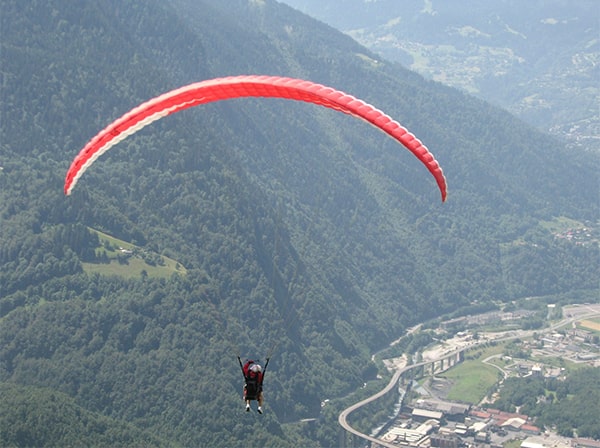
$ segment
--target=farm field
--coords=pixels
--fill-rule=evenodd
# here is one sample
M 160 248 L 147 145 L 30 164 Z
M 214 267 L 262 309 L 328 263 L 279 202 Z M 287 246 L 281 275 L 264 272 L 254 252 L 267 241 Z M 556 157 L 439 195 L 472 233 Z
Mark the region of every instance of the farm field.
M 177 273 L 185 275 L 186 269 L 177 261 L 165 256 L 150 252 L 138 247 L 131 243 L 121 240 L 92 228 L 89 229 L 97 234 L 101 245 L 96 250 L 96 254 L 104 258 L 105 262 L 91 263 L 93 262 L 83 262 L 82 265 L 85 272 L 89 274 L 114 275 L 129 278 L 145 276 L 152 278 L 165 278 Z
M 451 380 L 453 384 L 448 393 L 447 399 L 453 401 L 477 404 L 485 397 L 493 386 L 498 382 L 500 375 L 499 370 L 492 366 L 482 363 L 480 359 L 475 360 L 467 360 L 451 369 L 442 375 L 445 378 Z

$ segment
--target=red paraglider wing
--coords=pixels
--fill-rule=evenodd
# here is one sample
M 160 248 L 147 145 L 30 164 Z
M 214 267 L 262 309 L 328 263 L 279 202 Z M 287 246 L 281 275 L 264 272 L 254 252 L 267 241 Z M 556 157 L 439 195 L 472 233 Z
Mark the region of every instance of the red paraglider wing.
M 148 101 L 133 109 L 112 123 L 90 140 L 73 161 L 67 173 L 64 188 L 65 194 L 69 195 L 80 177 L 91 164 L 102 154 L 116 144 L 154 121 L 187 108 L 211 102 L 242 97 L 269 97 L 290 99 L 316 104 L 360 118 L 385 132 L 405 146 L 423 163 L 435 178 L 441 193 L 443 202 L 446 198 L 447 185 L 441 167 L 426 147 L 413 135 L 387 115 L 363 101 L 335 89 L 308 81 L 290 78 L 267 76 L 233 76 L 194 83 L 166 93 Z

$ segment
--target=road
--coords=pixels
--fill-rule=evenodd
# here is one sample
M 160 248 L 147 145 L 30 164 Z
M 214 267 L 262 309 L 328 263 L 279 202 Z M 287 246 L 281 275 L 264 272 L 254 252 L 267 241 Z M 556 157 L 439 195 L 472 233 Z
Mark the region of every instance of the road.
M 360 432 L 349 425 L 347 419 L 350 413 L 363 406 L 379 398 L 387 393 L 396 386 L 402 374 L 408 370 L 428 364 L 429 364 L 433 361 L 429 360 L 406 366 L 397 366 L 396 370 L 390 381 L 385 388 L 373 395 L 347 408 L 341 412 L 338 418 L 339 424 L 347 431 L 366 440 L 379 444 L 380 446 L 398 448 L 398 445 L 387 443 L 379 439 Z M 439 359 L 441 359 L 456 355 L 456 352 L 449 355 L 447 354 Z M 466 350 L 466 347 L 458 351 Z
M 389 392 L 394 387 L 395 387 L 402 373 L 415 366 L 411 366 L 399 368 L 394 374 L 386 387 L 374 395 L 353 405 L 341 412 L 338 418 L 339 424 L 347 431 L 359 437 L 385 447 L 393 448 L 397 448 L 397 445 L 385 442 L 381 440 L 362 433 L 356 430 L 349 425 L 346 418 L 355 410 L 379 398 Z
M 450 354 L 446 353 L 435 360 L 429 360 L 407 366 L 396 365 L 396 371 L 389 382 L 386 387 L 374 395 L 367 398 L 347 408 L 339 414 L 338 421 L 342 428 L 350 433 L 368 441 L 373 442 L 381 446 L 391 448 L 398 448 L 398 446 L 360 432 L 349 425 L 347 419 L 350 414 L 357 409 L 379 398 L 387 393 L 395 387 L 402 374 L 410 369 L 434 362 L 450 356 L 455 356 L 457 352 L 474 348 L 479 345 L 489 342 L 489 340 L 485 340 L 472 345 L 463 347 Z M 520 330 L 509 335 L 504 335 L 494 341 L 506 341 L 511 339 L 522 338 L 531 336 L 535 332 L 552 331 L 581 319 L 595 317 L 600 315 L 600 304 L 587 304 L 576 307 L 565 307 L 564 311 L 569 316 L 557 323 L 545 329 L 533 330 L 528 331 Z M 574 308 L 578 310 L 586 310 L 579 314 Z

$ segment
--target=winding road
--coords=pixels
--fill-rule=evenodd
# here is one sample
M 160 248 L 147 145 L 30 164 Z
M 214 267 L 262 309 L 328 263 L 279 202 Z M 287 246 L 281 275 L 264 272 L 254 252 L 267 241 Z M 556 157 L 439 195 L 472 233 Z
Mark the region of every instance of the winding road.
M 347 431 L 357 436 L 385 447 L 397 448 L 397 445 L 385 442 L 381 440 L 362 433 L 350 426 L 347 421 L 348 415 L 357 409 L 379 398 L 389 392 L 394 387 L 395 387 L 402 373 L 418 365 L 418 364 L 398 368 L 385 388 L 373 395 L 349 407 L 340 413 L 338 420 L 339 424 Z
M 349 425 L 347 421 L 349 415 L 357 409 L 381 397 L 390 391 L 395 387 L 402 374 L 410 369 L 432 363 L 451 356 L 455 356 L 459 352 L 490 342 L 486 340 L 470 346 L 461 348 L 449 354 L 447 353 L 435 360 L 429 360 L 406 366 L 397 366 L 396 371 L 389 382 L 384 389 L 373 395 L 347 408 L 339 414 L 338 421 L 342 428 L 348 432 L 368 441 L 373 442 L 381 446 L 391 448 L 397 448 L 398 446 L 360 432 Z M 555 324 L 548 327 L 544 331 L 552 331 L 565 325 L 570 324 L 577 320 L 597 316 L 600 314 L 600 304 L 585 305 L 586 310 L 583 314 L 572 313 L 568 313 L 568 317 Z M 531 336 L 535 332 L 534 330 L 526 331 L 522 330 L 514 333 L 494 340 L 497 341 L 504 341 Z M 506 377 L 506 373 L 498 366 L 491 364 L 500 370 Z M 488 361 L 493 357 L 489 357 L 484 361 Z
M 338 421 L 342 428 L 351 433 L 366 440 L 376 443 L 380 446 L 398 448 L 398 446 L 360 432 L 349 425 L 347 421 L 348 416 L 354 411 L 359 408 L 383 396 L 396 386 L 402 374 L 407 371 L 418 367 L 433 363 L 435 361 L 427 360 L 406 366 L 397 366 L 396 371 L 389 382 L 386 387 L 375 394 L 349 407 L 339 414 Z M 447 353 L 440 357 L 439 360 L 456 356 L 456 354 L 465 350 L 473 348 L 473 345 L 456 350 L 449 354 Z

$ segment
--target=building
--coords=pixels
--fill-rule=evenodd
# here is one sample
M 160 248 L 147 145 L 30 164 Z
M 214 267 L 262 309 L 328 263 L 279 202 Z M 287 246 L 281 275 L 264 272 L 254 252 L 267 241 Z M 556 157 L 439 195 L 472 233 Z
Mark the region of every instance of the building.
M 385 442 L 390 443 L 413 446 L 417 446 L 438 426 L 438 422 L 435 420 L 428 420 L 414 429 L 395 426 L 389 429 L 387 433 L 382 436 L 381 440 Z
M 543 442 L 529 439 L 525 439 L 521 444 L 521 448 L 549 448 Z
M 491 418 L 491 414 L 488 412 L 480 410 L 474 409 L 470 411 L 469 415 L 471 415 L 471 416 L 482 420 L 486 420 Z
M 457 448 L 463 444 L 460 438 L 449 435 L 437 434 L 430 436 L 430 443 L 431 447 L 450 448 Z
M 491 425 L 491 421 L 477 421 L 469 426 L 468 428 L 468 432 L 475 434 L 487 431 Z
M 418 400 L 418 408 L 439 412 L 448 420 L 452 421 L 463 422 L 472 405 L 450 402 L 429 399 L 425 399 L 423 400 Z
M 526 420 L 522 418 L 516 417 L 512 417 L 507 420 L 500 425 L 502 429 L 513 431 L 519 431 L 521 428 L 526 422 Z
M 412 418 L 416 421 L 424 421 L 432 419 L 439 421 L 443 418 L 443 413 L 439 411 L 427 410 L 429 409 L 414 408 L 412 412 Z
M 528 424 L 525 424 L 521 425 L 520 430 L 528 434 L 537 435 L 541 434 L 541 431 L 539 427 L 532 425 Z

